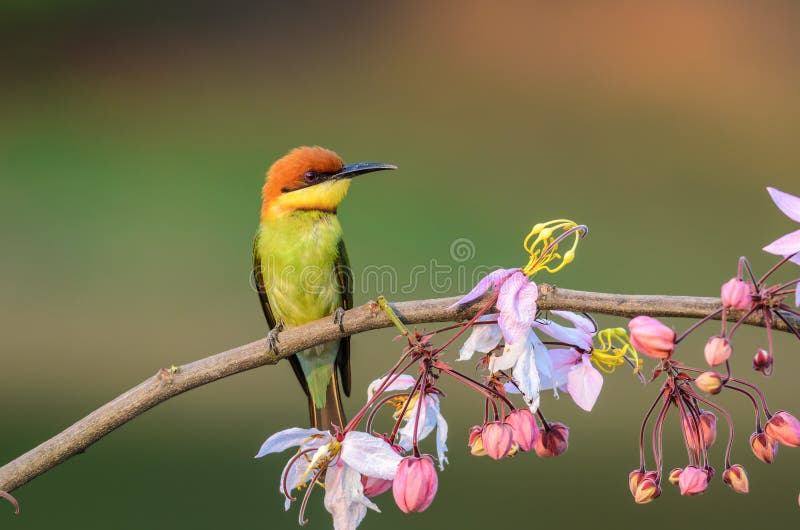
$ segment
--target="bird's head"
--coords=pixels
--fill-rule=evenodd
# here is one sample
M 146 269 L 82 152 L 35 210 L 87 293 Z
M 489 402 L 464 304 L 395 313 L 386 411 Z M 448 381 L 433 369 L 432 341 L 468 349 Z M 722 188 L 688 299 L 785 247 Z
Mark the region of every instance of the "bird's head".
M 367 162 L 345 165 L 340 157 L 332 151 L 317 146 L 295 148 L 272 165 L 267 173 L 266 181 L 262 190 L 263 203 L 261 215 L 262 220 L 286 215 L 298 210 L 316 210 L 334 212 L 346 194 L 352 177 L 374 171 L 396 169 L 394 165 Z

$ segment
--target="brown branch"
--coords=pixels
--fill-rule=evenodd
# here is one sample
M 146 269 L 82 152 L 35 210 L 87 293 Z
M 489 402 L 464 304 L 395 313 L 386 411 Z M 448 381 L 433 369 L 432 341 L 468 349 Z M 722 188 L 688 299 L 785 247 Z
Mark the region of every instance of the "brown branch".
M 346 336 L 393 325 L 386 313 L 380 310 L 374 301 L 346 312 L 343 322 L 344 332 L 328 317 L 279 333 L 278 352 L 271 352 L 266 338 L 175 368 L 165 369 L 96 410 L 55 436 L 0 468 L 0 491 L 10 492 L 90 446 L 115 429 L 158 404 L 184 392 L 237 373 L 270 364 L 315 345 Z M 717 310 L 721 302 L 716 298 L 669 296 L 607 294 L 561 289 L 545 284 L 540 284 L 539 308 L 545 310 L 559 309 L 630 317 L 642 314 L 656 316 L 701 318 Z M 450 308 L 459 298 L 453 297 L 391 304 L 398 316 L 408 324 L 460 321 L 471 318 L 489 298 L 485 296 L 466 306 Z M 764 320 L 755 314 L 746 323 L 764 327 Z M 800 328 L 800 318 L 784 312 L 785 319 Z M 789 330 L 784 322 L 776 321 L 773 328 L 785 331 Z M 730 320 L 738 319 L 743 313 L 734 312 L 729 315 Z

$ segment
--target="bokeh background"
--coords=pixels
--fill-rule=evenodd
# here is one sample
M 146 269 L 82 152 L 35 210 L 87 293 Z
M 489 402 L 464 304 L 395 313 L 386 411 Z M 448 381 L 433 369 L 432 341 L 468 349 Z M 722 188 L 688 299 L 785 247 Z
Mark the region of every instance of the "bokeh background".
M 790 1 L 539 3 L 421 2 L 344 4 L 310 3 L 9 0 L 0 4 L 0 245 L 0 461 L 9 461 L 156 371 L 259 338 L 267 331 L 248 277 L 263 176 L 270 163 L 295 145 L 320 144 L 336 150 L 348 161 L 372 160 L 398 164 L 401 171 L 357 180 L 340 212 L 355 273 L 371 265 L 392 265 L 404 279 L 416 264 L 454 264 L 449 248 L 456 238 L 470 238 L 476 252 L 463 266 L 522 264 L 521 239 L 534 222 L 567 215 L 592 228 L 574 264 L 552 281 L 565 287 L 619 292 L 714 295 L 745 253 L 761 272 L 775 262 L 759 248 L 794 227 L 768 200 L 766 184 L 800 194 L 800 78 L 799 5 Z M 293 528 L 297 511 L 286 513 L 276 485 L 285 457 L 252 460 L 256 449 L 269 433 L 305 422 L 306 405 L 287 364 L 244 373 L 175 398 L 116 431 L 92 448 L 16 491 L 24 513 L 16 518 L 0 503 L 3 528 Z M 749 469 L 752 494 L 739 498 L 717 480 L 704 497 L 684 499 L 668 485 L 661 500 L 636 507 L 627 490 L 627 473 L 636 466 L 638 423 L 655 392 L 622 370 L 610 377 L 591 416 L 568 399 L 544 398 L 544 411 L 572 427 L 570 451 L 552 462 L 526 455 L 499 463 L 469 456 L 465 447 L 467 427 L 480 420 L 482 405 L 476 397 L 451 384 L 443 408 L 450 422 L 450 467 L 440 475 L 440 494 L 427 513 L 403 517 L 388 495 L 377 500 L 385 513 L 368 515 L 362 528 L 526 526 L 598 524 L 659 529 L 681 524 L 734 528 L 798 518 L 800 451 L 782 449 L 773 467 L 757 463 L 745 443 L 753 427 L 747 402 L 723 396 L 738 420 L 734 459 Z M 356 410 L 367 384 L 389 365 L 399 348 L 388 329 L 359 336 L 353 342 L 355 396 L 346 406 Z M 782 335 L 777 341 L 777 374 L 763 383 L 775 407 L 800 409 L 795 377 L 800 366 L 797 343 Z M 737 344 L 735 369 L 748 376 L 750 355 L 766 342 L 763 330 L 744 330 Z M 667 469 L 685 462 L 674 420 L 668 429 Z M 681 358 L 700 365 L 702 344 L 714 325 L 681 349 Z M 327 528 L 331 523 L 318 495 L 309 507 L 310 528 Z M 436 295 L 424 281 L 413 293 L 383 293 L 396 300 Z M 722 442 L 712 452 L 721 474 Z M 357 304 L 381 293 L 357 292 Z

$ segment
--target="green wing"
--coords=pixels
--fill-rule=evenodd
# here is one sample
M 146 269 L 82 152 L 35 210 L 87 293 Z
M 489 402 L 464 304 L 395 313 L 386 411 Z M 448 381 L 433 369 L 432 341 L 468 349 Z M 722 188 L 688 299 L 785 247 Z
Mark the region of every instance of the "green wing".
M 353 282 L 352 273 L 349 260 L 345 246 L 344 241 L 340 239 L 335 263 L 336 277 L 340 291 L 342 294 L 342 307 L 346 310 L 353 308 Z M 350 396 L 352 383 L 350 361 L 350 336 L 340 339 L 340 345 L 336 361 L 336 365 L 340 373 L 343 390 L 346 396 Z
M 253 269 L 252 271 L 256 289 L 257 290 L 263 312 L 270 329 L 274 328 L 276 324 L 276 320 L 272 312 L 269 300 L 265 290 L 262 273 L 261 260 L 257 250 L 258 236 L 255 237 L 253 248 Z M 295 375 L 300 383 L 306 395 L 309 396 L 309 391 L 307 382 L 299 361 L 295 355 L 288 358 Z M 349 356 L 349 344 L 348 346 L 348 358 Z

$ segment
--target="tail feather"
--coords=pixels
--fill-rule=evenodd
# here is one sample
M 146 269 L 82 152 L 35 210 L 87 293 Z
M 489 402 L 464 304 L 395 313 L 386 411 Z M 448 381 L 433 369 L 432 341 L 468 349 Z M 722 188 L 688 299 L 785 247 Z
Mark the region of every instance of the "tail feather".
M 325 404 L 322 408 L 318 408 L 311 392 L 309 395 L 309 408 L 310 420 L 312 427 L 322 430 L 331 430 L 333 424 L 343 428 L 346 423 L 341 397 L 337 372 L 334 369 L 332 375 L 327 387 Z

